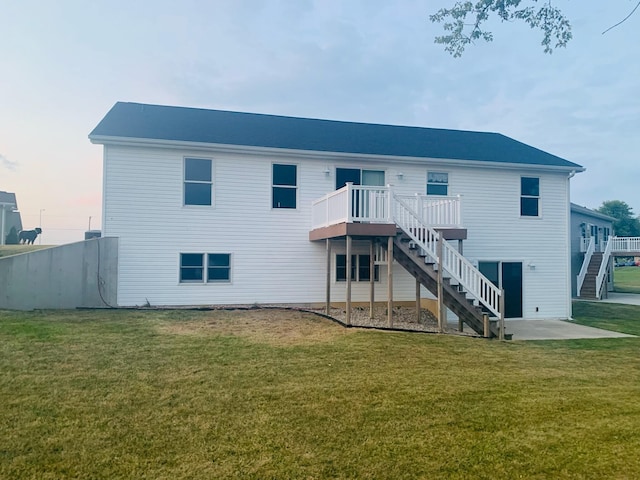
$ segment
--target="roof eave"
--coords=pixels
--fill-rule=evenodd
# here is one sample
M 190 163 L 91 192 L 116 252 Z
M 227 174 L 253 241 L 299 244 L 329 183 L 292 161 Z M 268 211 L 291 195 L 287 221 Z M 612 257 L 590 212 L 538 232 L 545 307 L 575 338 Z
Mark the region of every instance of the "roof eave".
M 104 145 L 116 145 L 146 147 L 155 147 L 196 150 L 200 151 L 213 150 L 220 152 L 254 154 L 268 154 L 272 155 L 309 158 L 321 158 L 325 160 L 329 157 L 339 159 L 365 160 L 380 162 L 399 162 L 420 164 L 428 160 L 437 164 L 476 167 L 480 166 L 488 168 L 507 169 L 547 170 L 579 173 L 585 171 L 584 167 L 577 165 L 549 165 L 539 164 L 498 162 L 494 161 L 430 157 L 421 157 L 368 154 L 315 150 L 301 150 L 281 148 L 238 145 L 187 141 L 111 136 L 99 135 L 89 135 L 90 143 Z

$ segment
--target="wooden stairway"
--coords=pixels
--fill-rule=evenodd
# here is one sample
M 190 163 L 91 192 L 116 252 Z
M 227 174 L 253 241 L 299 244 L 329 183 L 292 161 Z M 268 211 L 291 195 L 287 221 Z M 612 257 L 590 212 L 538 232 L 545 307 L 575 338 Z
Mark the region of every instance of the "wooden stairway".
M 401 230 L 394 240 L 394 248 L 393 255 L 394 259 L 425 287 L 432 293 L 437 296 L 438 288 L 438 275 L 435 264 L 426 257 L 420 254 L 420 249 L 414 247 L 410 237 Z M 473 300 L 468 298 L 460 285 L 452 284 L 450 278 L 444 277 L 442 287 L 444 304 L 466 324 L 480 335 L 484 335 L 484 321 L 483 316 L 485 312 L 482 307 L 474 304 Z M 490 336 L 499 338 L 499 327 L 497 319 L 493 318 L 490 322 Z M 505 339 L 510 340 L 512 336 L 505 333 Z
M 591 257 L 580 293 L 579 297 L 589 299 L 599 299 L 598 292 L 596 292 L 596 279 L 602 262 L 603 254 L 602 252 L 594 252 Z

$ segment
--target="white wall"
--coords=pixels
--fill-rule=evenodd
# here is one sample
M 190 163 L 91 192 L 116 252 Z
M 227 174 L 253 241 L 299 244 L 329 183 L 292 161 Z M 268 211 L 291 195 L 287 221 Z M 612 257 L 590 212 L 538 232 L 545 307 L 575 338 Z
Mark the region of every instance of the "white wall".
M 312 201 L 334 189 L 336 166 L 385 170 L 387 182 L 403 193 L 425 193 L 427 169 L 449 172 L 449 195 L 462 194 L 462 220 L 469 231 L 469 239 L 464 242 L 464 255 L 473 260 L 524 261 L 524 317 L 529 318 L 567 318 L 568 237 L 567 173 L 545 173 L 489 168 L 455 167 L 426 161 L 422 164 L 366 162 L 358 159 L 314 158 L 194 151 L 179 149 L 108 146 L 105 151 L 104 236 L 119 236 L 118 303 L 124 306 L 149 304 L 156 305 L 281 303 L 323 302 L 325 297 L 325 243 L 308 241 Z M 227 284 L 179 284 L 179 253 L 232 253 L 232 282 Z M 214 205 L 210 207 L 183 206 L 183 159 L 186 155 L 212 159 L 214 163 Z M 293 163 L 298 165 L 298 209 L 271 209 L 271 163 Z M 541 177 L 541 218 L 520 218 L 520 178 L 523 174 Z M 413 300 L 415 293 L 415 281 L 395 264 L 394 279 L 394 299 Z M 375 294 L 378 300 L 386 299 L 386 269 L 382 266 Z M 354 302 L 368 300 L 368 282 L 353 285 Z M 344 282 L 335 283 L 332 271 L 332 301 L 344 300 Z M 355 242 L 354 253 L 368 253 L 368 244 Z M 535 263 L 535 270 L 528 270 L 527 263 Z M 401 181 L 396 175 L 400 170 L 404 174 Z M 328 168 L 332 171 L 329 177 L 323 172 Z

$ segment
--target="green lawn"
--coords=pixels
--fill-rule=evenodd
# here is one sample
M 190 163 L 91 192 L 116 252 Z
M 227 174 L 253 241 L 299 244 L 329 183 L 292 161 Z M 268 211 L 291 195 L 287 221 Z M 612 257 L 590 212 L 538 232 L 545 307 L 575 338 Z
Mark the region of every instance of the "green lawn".
M 350 330 L 313 315 L 287 311 L 116 311 L 22 312 L 0 311 L 0 478 L 41 479 L 82 478 L 128 479 L 231 478 L 254 479 L 317 479 L 326 478 L 387 479 L 640 478 L 640 338 L 505 343 L 466 337 Z M 607 315 L 629 330 L 640 317 L 640 308 L 608 306 Z M 581 323 L 595 322 L 600 304 L 577 303 L 576 315 Z
M 627 293 L 635 293 L 640 294 L 640 267 L 628 266 L 630 267 L 616 267 L 614 274 L 614 287 L 616 292 Z

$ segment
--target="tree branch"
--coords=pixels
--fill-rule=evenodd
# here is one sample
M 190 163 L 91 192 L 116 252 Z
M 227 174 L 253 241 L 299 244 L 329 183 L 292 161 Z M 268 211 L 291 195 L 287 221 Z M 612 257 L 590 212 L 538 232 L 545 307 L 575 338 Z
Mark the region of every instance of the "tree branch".
M 630 18 L 640 6 L 640 1 L 639 1 L 634 8 L 624 19 L 612 26 L 608 28 L 603 32 L 602 33 L 603 35 L 614 28 L 620 25 Z

